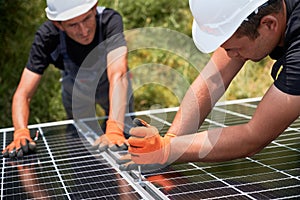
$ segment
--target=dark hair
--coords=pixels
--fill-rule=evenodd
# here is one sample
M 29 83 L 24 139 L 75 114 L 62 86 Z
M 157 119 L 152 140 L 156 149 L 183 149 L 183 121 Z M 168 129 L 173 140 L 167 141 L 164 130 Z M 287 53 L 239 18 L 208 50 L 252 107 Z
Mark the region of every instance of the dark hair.
M 262 5 L 247 17 L 236 31 L 238 37 L 247 36 L 251 39 L 255 39 L 259 36 L 259 32 L 257 30 L 260 24 L 260 22 L 263 17 L 272 13 L 278 13 L 283 9 L 283 5 L 282 0 L 270 0 L 268 1 Z

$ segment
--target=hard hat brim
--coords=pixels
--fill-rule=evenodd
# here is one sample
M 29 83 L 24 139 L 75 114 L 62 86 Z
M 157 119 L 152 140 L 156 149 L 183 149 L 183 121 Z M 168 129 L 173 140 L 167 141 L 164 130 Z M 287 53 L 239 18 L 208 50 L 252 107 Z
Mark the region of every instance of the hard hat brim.
M 92 1 L 89 4 L 83 5 L 78 6 L 68 10 L 59 14 L 58 14 L 55 12 L 51 12 L 48 8 L 48 7 L 45 9 L 46 13 L 48 19 L 54 21 L 66 21 L 79 16 L 89 11 L 92 7 L 96 5 L 98 1 L 96 0 Z
M 219 47 L 228 39 L 234 34 L 234 29 L 232 32 L 228 32 L 227 35 L 218 35 L 210 34 L 200 29 L 200 28 L 195 20 L 193 20 L 192 30 L 192 34 L 193 40 L 196 46 L 201 52 L 206 53 L 210 53 L 214 51 Z

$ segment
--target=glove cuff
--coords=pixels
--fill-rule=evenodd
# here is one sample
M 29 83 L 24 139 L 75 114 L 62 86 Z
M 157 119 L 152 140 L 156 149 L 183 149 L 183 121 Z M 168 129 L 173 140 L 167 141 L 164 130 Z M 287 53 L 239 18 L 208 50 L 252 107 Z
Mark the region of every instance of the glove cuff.
M 168 136 L 169 137 L 175 137 L 178 136 L 172 133 L 166 133 L 164 137 Z
M 107 134 L 111 133 L 116 134 L 122 136 L 123 136 L 124 124 L 119 122 L 117 122 L 113 120 L 107 120 L 106 125 L 106 133 L 109 133 Z
M 25 137 L 29 137 L 30 139 L 30 132 L 28 128 L 23 128 L 16 130 L 14 133 L 14 140 L 16 138 Z

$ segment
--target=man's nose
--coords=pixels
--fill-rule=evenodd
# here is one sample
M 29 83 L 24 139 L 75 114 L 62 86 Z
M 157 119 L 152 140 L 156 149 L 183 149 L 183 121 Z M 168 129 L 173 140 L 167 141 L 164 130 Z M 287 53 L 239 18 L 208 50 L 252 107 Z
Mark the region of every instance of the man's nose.
M 86 36 L 88 33 L 88 28 L 84 23 L 80 22 L 79 25 L 79 32 L 84 36 Z

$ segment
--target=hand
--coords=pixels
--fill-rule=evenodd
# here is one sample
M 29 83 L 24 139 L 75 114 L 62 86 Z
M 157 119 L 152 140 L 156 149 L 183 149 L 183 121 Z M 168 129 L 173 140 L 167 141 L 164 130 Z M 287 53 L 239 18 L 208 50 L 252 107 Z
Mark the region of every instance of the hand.
M 14 132 L 14 140 L 2 151 L 3 157 L 9 158 L 7 157 L 13 158 L 17 157 L 19 158 L 28 153 L 31 151 L 34 152 L 36 149 L 36 143 L 31 139 L 29 129 L 25 128 L 21 128 L 23 129 L 19 129 Z
M 93 145 L 93 148 L 98 149 L 99 149 L 100 152 L 104 151 L 108 148 L 113 151 L 127 150 L 128 143 L 125 137 L 124 136 L 123 129 L 123 125 L 112 120 L 108 120 L 107 122 L 106 133 L 98 138 Z
M 131 136 L 128 141 L 129 145 L 129 152 L 131 155 L 131 160 L 136 164 L 160 164 L 162 165 L 167 164 L 170 152 L 170 144 L 171 138 L 175 137 L 175 134 L 167 133 L 164 138 L 160 136 L 158 131 L 156 127 L 150 126 L 140 127 L 132 128 L 130 131 Z
M 137 164 L 131 160 L 131 155 L 129 154 L 127 154 L 123 156 L 116 160 L 116 163 L 119 164 L 119 168 L 121 171 L 125 171 L 138 170 L 138 167 L 141 167 L 141 171 L 144 172 L 151 172 L 156 171 L 158 170 L 166 167 L 166 165 L 156 164 Z

